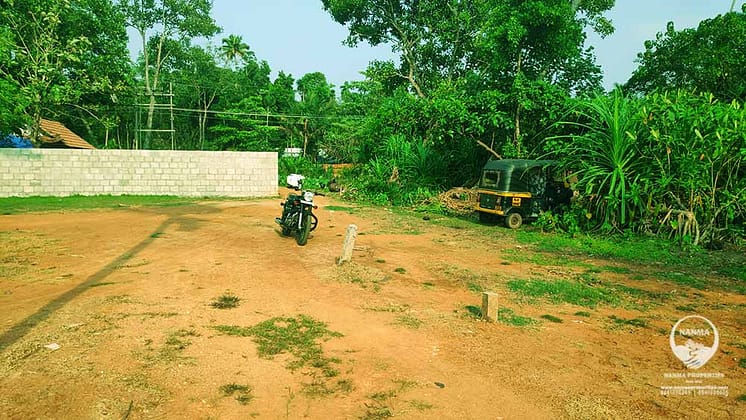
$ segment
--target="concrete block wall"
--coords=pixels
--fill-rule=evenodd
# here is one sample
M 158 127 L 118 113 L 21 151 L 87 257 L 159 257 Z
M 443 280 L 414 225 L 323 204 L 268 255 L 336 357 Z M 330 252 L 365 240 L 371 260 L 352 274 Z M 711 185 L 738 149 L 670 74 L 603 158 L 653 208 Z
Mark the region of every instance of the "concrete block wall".
M 278 192 L 278 173 L 277 152 L 220 152 L 186 151 L 117 150 L 27 149 L 0 148 L 0 197 L 92 195 L 168 195 L 192 197 L 257 197 L 276 196 Z

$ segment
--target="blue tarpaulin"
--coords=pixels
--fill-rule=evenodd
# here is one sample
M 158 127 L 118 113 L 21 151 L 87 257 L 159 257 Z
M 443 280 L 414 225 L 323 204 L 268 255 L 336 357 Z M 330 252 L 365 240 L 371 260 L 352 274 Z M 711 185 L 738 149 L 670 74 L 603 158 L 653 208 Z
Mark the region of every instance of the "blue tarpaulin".
M 27 139 L 11 134 L 0 138 L 0 148 L 32 148 L 33 146 L 31 142 Z

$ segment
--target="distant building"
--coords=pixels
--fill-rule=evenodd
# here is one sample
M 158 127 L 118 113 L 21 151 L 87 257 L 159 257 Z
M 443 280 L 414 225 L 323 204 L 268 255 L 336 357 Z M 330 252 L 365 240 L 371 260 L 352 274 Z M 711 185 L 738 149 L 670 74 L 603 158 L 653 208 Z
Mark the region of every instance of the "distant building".
M 300 157 L 302 154 L 302 148 L 288 147 L 289 148 L 285 148 L 282 154 L 282 157 Z

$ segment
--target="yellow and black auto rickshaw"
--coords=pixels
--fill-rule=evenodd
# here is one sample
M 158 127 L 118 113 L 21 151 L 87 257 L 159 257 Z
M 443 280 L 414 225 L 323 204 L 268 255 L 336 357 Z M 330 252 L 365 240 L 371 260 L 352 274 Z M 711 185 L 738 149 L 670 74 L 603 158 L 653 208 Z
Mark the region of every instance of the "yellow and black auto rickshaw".
M 481 222 L 491 222 L 502 219 L 507 227 L 515 229 L 521 226 L 524 221 L 530 221 L 538 217 L 541 211 L 546 211 L 562 204 L 569 204 L 573 193 L 556 169 L 554 160 L 535 160 L 505 159 L 503 160 L 492 160 L 486 163 L 483 169 L 478 190 L 478 202 L 476 208 Z

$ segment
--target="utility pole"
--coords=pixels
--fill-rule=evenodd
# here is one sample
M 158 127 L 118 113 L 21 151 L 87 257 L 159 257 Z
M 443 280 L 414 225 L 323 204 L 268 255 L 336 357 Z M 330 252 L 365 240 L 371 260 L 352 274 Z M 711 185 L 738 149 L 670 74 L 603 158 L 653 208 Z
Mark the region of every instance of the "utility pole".
M 139 103 L 136 118 L 136 129 L 135 138 L 136 148 L 140 147 L 139 134 L 143 133 L 170 133 L 170 146 L 171 150 L 175 150 L 175 135 L 173 91 L 172 83 L 169 83 L 169 93 L 151 93 L 153 98 L 159 97 L 163 98 L 164 97 L 168 98 L 168 103 L 158 104 L 160 103 L 154 103 L 154 109 L 159 109 L 168 108 L 169 111 L 170 125 L 168 129 L 140 128 L 140 110 L 144 108 L 148 108 L 151 104 L 143 103 Z

